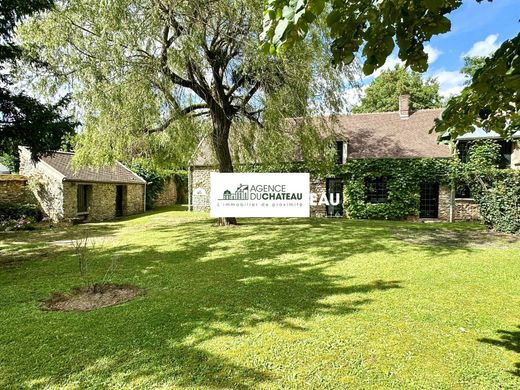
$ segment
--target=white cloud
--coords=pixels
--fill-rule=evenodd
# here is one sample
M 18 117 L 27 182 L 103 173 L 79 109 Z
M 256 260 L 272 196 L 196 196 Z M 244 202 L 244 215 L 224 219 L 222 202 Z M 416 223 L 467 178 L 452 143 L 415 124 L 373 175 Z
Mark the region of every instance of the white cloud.
M 467 76 L 463 74 L 458 71 L 451 71 L 441 70 L 435 73 L 431 76 L 436 79 L 440 87 L 439 92 L 442 97 L 449 97 L 460 93 L 464 87 L 464 83 L 466 80 Z
M 430 45 L 425 45 L 424 49 L 426 53 L 428 56 L 428 64 L 433 64 L 439 57 L 442 53 L 443 52 L 435 48 Z
M 348 88 L 343 92 L 341 97 L 345 105 L 345 112 L 350 112 L 354 106 L 361 104 L 361 99 L 365 96 L 365 92 L 368 86 L 369 85 L 365 85 L 360 88 L 362 89 L 356 88 Z
M 463 54 L 463 57 L 466 56 L 474 57 L 479 56 L 488 56 L 498 49 L 499 45 L 497 42 L 498 34 L 489 35 L 482 41 L 475 42 L 471 48 L 468 52 Z

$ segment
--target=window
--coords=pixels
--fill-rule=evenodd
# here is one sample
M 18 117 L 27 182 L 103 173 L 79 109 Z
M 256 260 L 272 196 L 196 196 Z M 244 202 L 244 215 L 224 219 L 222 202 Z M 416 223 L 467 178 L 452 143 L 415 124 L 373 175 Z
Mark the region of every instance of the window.
M 77 188 L 77 212 L 80 213 L 85 213 L 89 211 L 90 201 L 91 185 L 78 185 Z
M 365 180 L 365 197 L 367 202 L 372 203 L 388 203 L 388 198 L 387 177 L 382 177 L 370 178 L 366 177 Z
M 344 163 L 344 142 L 342 141 L 337 141 L 336 144 L 336 164 L 340 165 Z
M 511 167 L 512 153 L 512 142 L 510 141 L 500 141 L 500 145 L 501 149 L 500 148 L 499 167 L 502 168 L 507 168 Z
M 469 161 L 469 155 L 470 143 L 466 141 L 459 141 L 457 145 L 457 150 L 459 158 L 461 162 L 466 163 Z
M 455 197 L 461 199 L 470 199 L 472 198 L 470 189 L 468 185 L 465 183 L 461 182 L 457 184 L 455 193 Z
M 494 141 L 499 143 L 500 147 L 500 154 L 498 160 L 498 164 L 500 168 L 508 168 L 511 166 L 512 156 L 512 141 L 499 140 L 501 141 Z M 457 150 L 459 158 L 461 162 L 465 163 L 469 162 L 469 152 L 472 145 L 475 145 L 470 141 L 459 141 L 457 145 Z

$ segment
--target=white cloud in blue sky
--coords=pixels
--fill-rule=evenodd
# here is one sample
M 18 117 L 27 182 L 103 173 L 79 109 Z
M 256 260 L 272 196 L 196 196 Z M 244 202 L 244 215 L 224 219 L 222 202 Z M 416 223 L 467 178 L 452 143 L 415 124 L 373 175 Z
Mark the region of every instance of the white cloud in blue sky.
M 484 40 L 475 42 L 469 51 L 463 54 L 463 56 L 477 57 L 478 56 L 488 56 L 498 49 L 499 45 L 497 41 L 498 37 L 498 34 L 489 34 Z
M 425 45 L 424 49 L 428 56 L 428 64 L 432 64 L 437 61 L 437 60 L 443 52 L 435 48 L 430 45 Z
M 466 81 L 467 77 L 458 71 L 440 70 L 433 74 L 433 76 L 438 82 L 440 87 L 439 92 L 441 96 L 447 98 L 451 96 L 456 95 L 460 93 L 464 87 L 464 82 Z

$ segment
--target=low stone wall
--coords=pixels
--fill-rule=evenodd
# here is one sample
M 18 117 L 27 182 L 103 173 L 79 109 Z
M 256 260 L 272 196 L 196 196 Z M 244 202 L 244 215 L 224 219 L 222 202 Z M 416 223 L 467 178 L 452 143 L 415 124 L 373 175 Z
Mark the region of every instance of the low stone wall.
M 478 204 L 472 199 L 453 198 L 453 221 L 477 221 L 481 220 L 480 210 Z M 439 219 L 445 221 L 449 221 L 450 217 L 450 207 L 452 200 L 452 193 L 450 187 L 446 185 L 442 185 L 440 188 L 439 197 Z
M 477 203 L 472 199 L 455 199 L 454 212 L 454 221 L 476 221 L 481 220 L 481 216 L 479 207 Z
M 5 203 L 14 204 L 18 204 L 35 203 L 35 200 L 28 186 L 28 178 L 24 176 L 18 175 L 0 175 L 0 204 Z
M 159 195 L 155 201 L 154 204 L 155 207 L 160 207 L 173 205 L 177 203 L 178 193 L 177 189 L 177 185 L 174 177 L 169 177 L 166 182 L 163 191 Z

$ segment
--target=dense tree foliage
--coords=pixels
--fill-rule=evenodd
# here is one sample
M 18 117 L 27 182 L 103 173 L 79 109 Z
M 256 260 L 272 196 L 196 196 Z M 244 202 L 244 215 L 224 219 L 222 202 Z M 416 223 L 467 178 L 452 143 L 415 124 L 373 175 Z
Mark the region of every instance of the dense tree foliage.
M 52 8 L 53 1 L 47 0 L 34 0 L 18 1 L 9 0 L 0 2 L 0 151 L 12 156 L 17 154 L 17 147 L 22 144 L 31 148 L 34 157 L 59 148 L 64 138 L 74 132 L 74 124 L 60 113 L 67 102 L 65 98 L 54 104 L 43 104 L 24 93 L 13 92 L 13 79 L 10 74 L 19 66 L 19 61 L 24 60 L 39 63 L 36 58 L 26 58 L 21 48 L 16 45 L 12 34 L 16 26 L 24 17 Z
M 309 106 L 338 109 L 341 102 L 339 92 L 350 75 L 341 69 L 331 67 L 323 45 L 324 34 L 311 34 L 311 45 L 298 45 L 277 58 L 259 53 L 262 0 L 216 0 L 211 2 L 178 0 L 72 0 L 62 3 L 48 15 L 31 20 L 20 29 L 20 36 L 25 46 L 40 54 L 52 67 L 52 77 L 42 78 L 45 88 L 65 86 L 70 89 L 83 114 L 84 130 L 77 147 L 77 162 L 87 164 L 102 164 L 117 159 L 127 160 L 128 156 L 161 159 L 171 165 L 186 166 L 200 140 L 205 137 L 210 142 L 221 172 L 233 172 L 232 146 L 274 154 L 285 160 L 299 142 L 289 141 L 284 118 L 309 115 Z M 316 137 L 305 137 L 303 130 L 296 135 L 305 140 L 309 149 L 322 145 Z M 235 131 L 239 127 L 248 131 Z
M 446 16 L 462 5 L 462 0 L 382 0 L 378 1 L 362 0 L 343 1 L 329 0 L 267 0 L 264 14 L 264 51 L 278 52 L 303 40 L 312 24 L 316 23 L 319 16 L 325 12 L 328 27 L 333 40 L 331 44 L 333 63 L 351 63 L 359 53 L 363 56 L 363 70 L 367 75 L 382 66 L 397 44 L 399 58 L 408 66 L 417 71 L 425 71 L 428 67 L 424 43 L 429 41 L 434 35 L 445 33 L 451 30 L 451 22 Z M 473 129 L 475 125 L 488 131 L 493 130 L 507 137 L 519 129 L 518 107 L 520 76 L 520 37 L 503 42 L 500 49 L 477 71 L 480 59 L 467 64 L 466 71 L 474 74 L 471 83 L 460 96 L 449 101 L 442 121 L 437 124 L 436 130 L 454 138 Z
M 397 44 L 399 49 L 398 57 L 415 71 L 426 71 L 428 57 L 424 49 L 424 43 L 429 41 L 434 35 L 445 33 L 451 30 L 451 21 L 445 16 L 462 5 L 462 0 L 381 0 L 377 1 L 365 0 L 267 0 L 264 13 L 264 47 L 266 51 L 274 52 L 291 46 L 305 37 L 312 24 L 317 22 L 320 14 L 327 13 L 326 22 L 332 38 L 331 48 L 334 63 L 351 63 L 360 50 L 364 58 L 363 70 L 367 75 L 382 66 Z
M 474 57 L 466 56 L 463 58 L 464 64 L 460 72 L 468 76 L 469 76 L 469 80 L 466 81 L 466 85 L 470 84 L 471 82 L 471 78 L 475 75 L 476 71 L 483 67 L 485 63 L 486 57 L 482 57 L 480 56 Z
M 399 108 L 399 96 L 405 94 L 410 94 L 410 109 L 414 110 L 432 108 L 437 108 L 441 106 L 441 98 L 439 94 L 439 84 L 433 79 L 423 80 L 418 72 L 409 71 L 401 66 L 397 66 L 393 69 L 383 71 L 370 85 L 366 90 L 365 95 L 359 106 L 355 107 L 353 111 L 357 113 L 370 112 L 380 112 L 397 111 Z
M 520 101 L 520 44 L 520 33 L 515 38 L 505 41 L 493 55 L 485 60 L 484 64 L 475 69 L 471 82 L 458 96 L 450 99 L 441 119 L 436 124 L 435 130 L 443 135 L 448 135 L 453 139 L 477 127 L 489 131 L 493 130 L 509 139 L 516 131 L 520 130 L 520 117 L 519 113 Z

